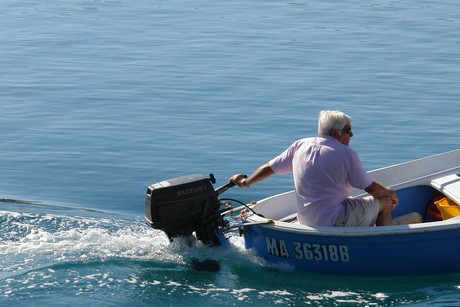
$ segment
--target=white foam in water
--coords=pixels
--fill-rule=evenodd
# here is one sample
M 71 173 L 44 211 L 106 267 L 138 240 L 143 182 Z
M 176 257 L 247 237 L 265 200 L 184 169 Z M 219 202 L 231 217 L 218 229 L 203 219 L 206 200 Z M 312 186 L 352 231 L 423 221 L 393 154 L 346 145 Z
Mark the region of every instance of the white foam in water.
M 224 258 L 229 258 L 235 261 L 243 261 L 247 263 L 263 261 L 244 248 L 244 243 L 242 238 L 238 236 L 229 236 L 230 248 L 213 248 L 210 254 L 210 248 L 198 241 L 191 247 L 187 239 L 177 238 L 171 243 L 162 231 L 150 228 L 141 221 L 135 221 L 123 220 L 117 217 L 107 218 L 82 217 L 47 214 L 34 214 L 2 211 L 0 215 L 3 231 L 0 237 L 0 257 L 7 260 L 8 265 L 1 272 L 2 276 L 8 276 L 50 265 L 77 262 L 103 261 L 117 259 L 148 260 L 186 266 L 190 259 L 196 259 L 200 261 L 207 259 L 218 260 Z
M 0 239 L 0 257 L 9 265 L 3 268 L 2 275 L 13 274 L 52 263 L 101 260 L 113 258 L 132 259 L 154 259 L 158 261 L 176 261 L 177 257 L 174 250 L 170 249 L 168 238 L 160 231 L 151 229 L 145 225 L 117 219 L 109 219 L 99 220 L 93 218 L 30 214 L 2 211 L 0 215 L 3 229 Z

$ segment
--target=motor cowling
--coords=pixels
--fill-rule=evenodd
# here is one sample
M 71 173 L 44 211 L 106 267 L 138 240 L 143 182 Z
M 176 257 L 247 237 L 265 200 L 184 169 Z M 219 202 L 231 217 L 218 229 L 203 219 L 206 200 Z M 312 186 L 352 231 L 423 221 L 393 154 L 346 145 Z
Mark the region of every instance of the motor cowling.
M 159 229 L 165 232 L 171 241 L 176 237 L 181 236 L 190 236 L 194 232 L 199 240 L 206 244 L 220 244 L 216 234 L 216 230 L 219 225 L 223 225 L 224 222 L 219 210 L 220 206 L 220 202 L 218 198 L 218 194 L 214 189 L 212 184 L 216 182 L 213 175 L 207 177 L 201 174 L 194 174 L 170 179 L 148 186 L 146 198 L 146 223 L 155 229 Z

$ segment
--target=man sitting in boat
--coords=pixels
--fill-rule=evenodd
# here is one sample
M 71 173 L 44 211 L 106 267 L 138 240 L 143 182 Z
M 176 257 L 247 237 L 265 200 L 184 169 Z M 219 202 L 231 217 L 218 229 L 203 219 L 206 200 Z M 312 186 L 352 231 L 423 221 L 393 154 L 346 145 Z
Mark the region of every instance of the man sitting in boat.
M 229 179 L 240 187 L 248 187 L 257 182 L 276 174 L 292 173 L 297 197 L 297 211 L 298 219 L 301 224 L 312 226 L 376 226 L 392 225 L 392 211 L 399 201 L 395 191 L 376 182 L 365 171 L 357 154 L 349 145 L 350 140 L 353 135 L 351 124 L 351 117 L 339 111 L 324 110 L 319 113 L 318 128 L 318 136 L 297 140 L 282 153 L 257 169 L 254 173 L 247 178 L 244 174 L 236 174 Z M 370 196 L 358 199 L 348 197 L 353 187 L 365 190 Z

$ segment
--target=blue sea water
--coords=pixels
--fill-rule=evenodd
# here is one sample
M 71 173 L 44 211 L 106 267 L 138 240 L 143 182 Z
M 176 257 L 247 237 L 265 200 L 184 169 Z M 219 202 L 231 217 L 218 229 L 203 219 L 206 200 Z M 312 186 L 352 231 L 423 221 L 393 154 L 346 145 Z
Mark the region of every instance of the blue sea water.
M 249 173 L 298 138 L 315 134 L 318 111 L 337 108 L 353 116 L 353 137 L 351 146 L 357 150 L 366 169 L 374 169 L 458 148 L 460 98 L 460 12 L 456 1 L 406 1 L 402 0 L 342 1 L 205 1 L 46 0 L 42 1 L 2 1 L 0 47 L 0 305 L 50 306 L 100 306 L 248 305 L 377 306 L 410 305 L 455 305 L 460 299 L 460 275 L 422 277 L 346 277 L 297 274 L 271 267 L 245 248 L 239 235 L 231 236 L 229 249 L 189 248 L 184 244 L 169 244 L 165 234 L 147 227 L 143 222 L 145 191 L 148 184 L 192 173 L 214 174 L 220 186 L 235 172 Z M 278 175 L 246 190 L 232 189 L 224 195 L 247 202 L 292 189 L 291 177 Z M 192 258 L 219 260 L 220 272 L 198 271 L 189 265 Z

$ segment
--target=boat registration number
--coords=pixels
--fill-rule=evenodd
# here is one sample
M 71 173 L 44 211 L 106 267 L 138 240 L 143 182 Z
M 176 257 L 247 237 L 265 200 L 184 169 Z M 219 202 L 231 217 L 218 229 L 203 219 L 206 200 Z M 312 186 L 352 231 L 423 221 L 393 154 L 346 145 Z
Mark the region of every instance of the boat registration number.
M 323 244 L 292 241 L 287 241 L 293 244 L 291 249 L 290 250 L 285 240 L 281 240 L 273 238 L 267 236 L 265 237 L 267 250 L 268 254 L 275 256 L 287 258 L 292 258 L 289 250 L 294 251 L 294 257 L 299 260 L 321 261 L 342 262 L 346 262 L 350 261 L 350 257 L 347 245 Z

